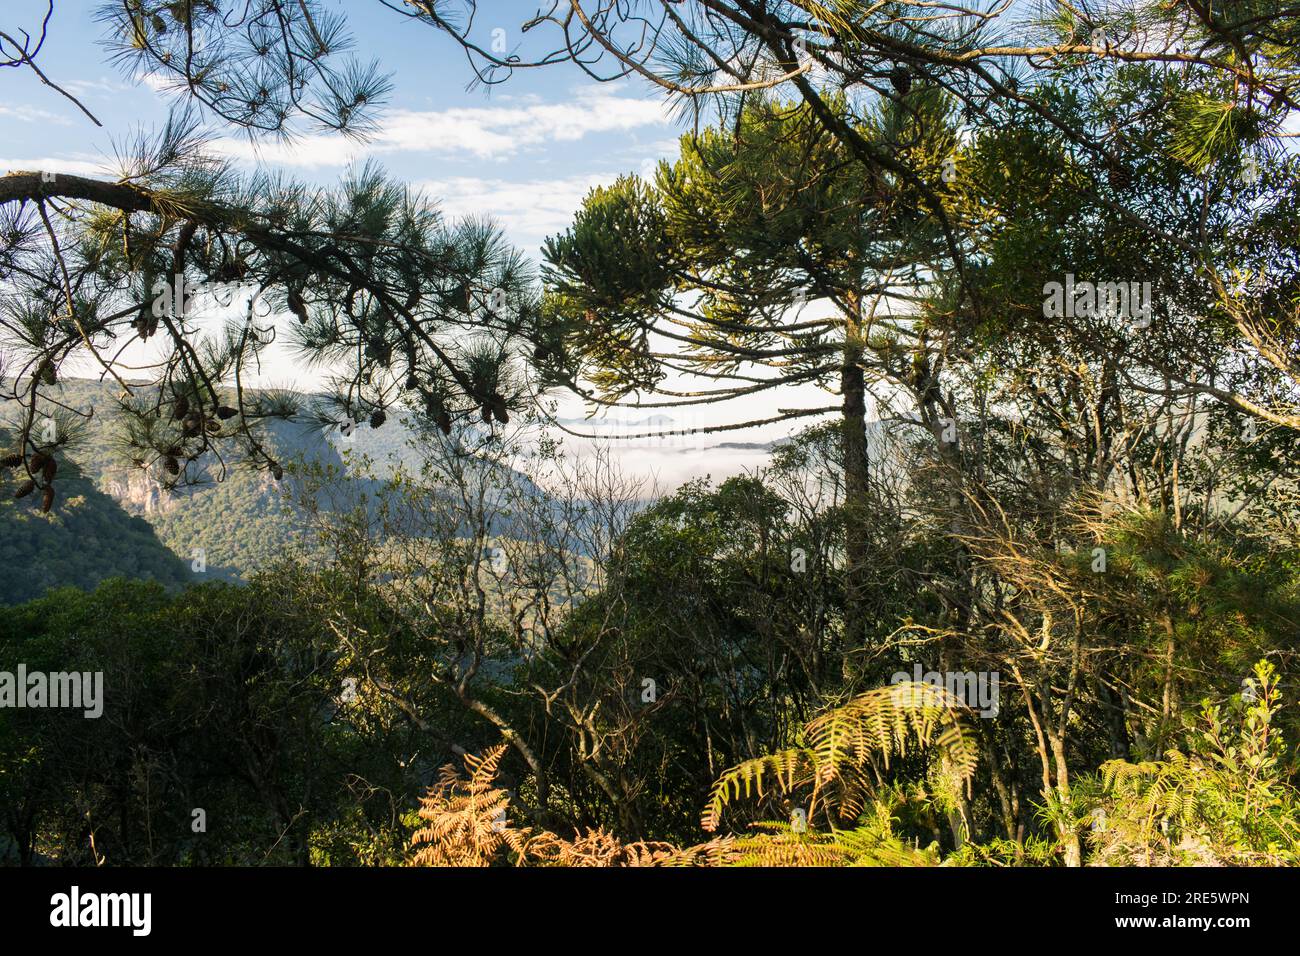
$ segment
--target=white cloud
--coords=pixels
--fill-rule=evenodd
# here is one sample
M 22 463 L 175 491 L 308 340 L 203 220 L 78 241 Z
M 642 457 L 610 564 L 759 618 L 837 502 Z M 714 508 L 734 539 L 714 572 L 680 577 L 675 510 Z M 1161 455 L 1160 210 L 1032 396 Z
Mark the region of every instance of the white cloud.
M 456 177 L 420 182 L 418 187 L 432 199 L 437 200 L 444 213 L 450 218 L 489 216 L 503 227 L 510 240 L 532 253 L 542 239 L 567 227 L 588 191 L 595 186 L 609 184 L 617 178 L 617 173 L 579 175 L 560 179 L 519 181 L 466 177 Z
M 116 95 L 134 90 L 135 86 L 120 82 L 102 75 L 98 80 L 72 80 L 62 81 L 61 85 L 70 92 L 78 96 L 93 94 L 103 96 Z
M 300 136 L 291 143 L 257 143 L 241 138 L 222 138 L 211 141 L 208 145 L 210 151 L 220 156 L 253 163 L 311 168 L 348 166 L 369 153 L 377 152 L 377 143 L 357 144 L 340 135 L 321 135 Z
M 498 106 L 458 108 L 436 111 L 393 110 L 383 116 L 381 131 L 365 144 L 352 143 L 335 134 L 315 134 L 302 137 L 290 144 L 252 144 L 236 137 L 217 140 L 213 145 L 216 152 L 238 159 L 304 167 L 344 166 L 366 155 L 390 153 L 434 153 L 474 159 L 499 159 L 547 142 L 574 142 L 592 134 L 616 132 L 669 124 L 670 118 L 663 103 L 618 94 L 608 87 L 581 88 L 569 101 L 554 103 L 527 101 Z
M 65 116 L 41 109 L 24 106 L 10 106 L 0 105 L 0 117 L 15 119 L 23 122 L 40 123 L 50 123 L 60 125 L 71 125 L 71 121 Z

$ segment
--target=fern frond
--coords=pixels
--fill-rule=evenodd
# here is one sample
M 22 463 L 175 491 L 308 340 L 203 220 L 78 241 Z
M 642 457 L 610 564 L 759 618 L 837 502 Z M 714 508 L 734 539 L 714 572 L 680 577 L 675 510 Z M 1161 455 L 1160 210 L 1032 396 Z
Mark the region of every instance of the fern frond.
M 719 824 L 722 812 L 734 799 L 754 797 L 760 799 L 766 795 L 764 787 L 766 780 L 769 790 L 774 788 L 783 794 L 789 794 L 813 781 L 816 773 L 817 757 L 813 751 L 802 748 L 795 748 L 774 754 L 766 755 L 746 761 L 728 770 L 715 781 L 701 821 L 705 832 L 713 832 Z
M 865 771 L 879 758 L 887 769 L 892 758 L 927 748 L 938 750 L 957 779 L 968 788 L 978 760 L 978 743 L 960 720 L 966 705 L 943 688 L 923 683 L 905 682 L 867 692 L 811 720 L 803 730 L 807 745 L 748 760 L 726 771 L 715 783 L 700 821 L 708 833 L 718 829 L 724 809 L 739 799 L 761 799 L 773 791 L 786 795 L 810 787 L 808 814 L 833 806 L 841 819 L 858 816 L 873 785 Z

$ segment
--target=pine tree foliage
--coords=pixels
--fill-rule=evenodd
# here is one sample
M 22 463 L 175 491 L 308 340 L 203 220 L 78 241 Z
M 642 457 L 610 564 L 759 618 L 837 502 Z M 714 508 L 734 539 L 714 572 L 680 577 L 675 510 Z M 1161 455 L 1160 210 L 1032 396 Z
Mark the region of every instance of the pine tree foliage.
M 372 60 L 368 65 L 349 55 L 354 45 L 342 13 L 317 0 L 110 0 L 100 5 L 96 17 L 109 27 L 109 49 L 115 61 L 130 76 L 150 75 L 166 90 L 251 133 L 292 134 L 301 126 L 361 137 L 374 129 L 374 114 L 390 90 L 390 83 Z
M 48 491 L 54 484 L 43 463 L 67 444 L 61 436 L 47 437 L 36 412 L 68 363 L 88 361 L 119 386 L 115 407 L 104 411 L 120 419 L 128 459 L 167 486 L 190 482 L 206 468 L 221 473 L 235 463 L 283 476 L 284 466 L 258 434 L 261 422 L 293 418 L 344 431 L 362 422 L 379 429 L 394 406 L 414 410 L 446 434 L 458 420 L 503 425 L 521 404 L 513 340 L 534 316 L 531 269 L 491 223 L 475 219 L 448 222 L 430 198 L 391 179 L 374 164 L 354 170 L 333 190 L 314 189 L 273 174 L 242 175 L 209 154 L 198 118 L 192 113 L 174 115 L 160 134 L 124 145 L 117 180 L 18 171 L 0 178 L 0 274 L 16 292 L 2 303 L 4 343 L 12 355 L 10 397 L 26 407 L 17 429 L 25 458 L 21 477 Z M 309 407 L 289 393 L 255 392 L 244 387 L 270 342 L 287 338 L 303 362 L 330 369 L 328 398 Z M 142 383 L 131 371 L 142 364 L 153 376 Z

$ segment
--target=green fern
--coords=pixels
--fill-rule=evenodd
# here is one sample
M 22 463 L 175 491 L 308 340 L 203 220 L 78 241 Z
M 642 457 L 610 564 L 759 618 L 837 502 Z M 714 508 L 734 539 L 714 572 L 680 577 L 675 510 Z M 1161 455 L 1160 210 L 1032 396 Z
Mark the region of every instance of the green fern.
M 1102 799 L 1098 802 L 1099 820 L 1091 839 L 1098 857 L 1107 862 L 1148 864 L 1157 860 L 1193 860 L 1214 865 L 1277 864 L 1300 861 L 1300 794 L 1281 770 L 1284 742 L 1272 722 L 1280 707 L 1276 672 L 1263 661 L 1255 669 L 1260 692 L 1257 700 L 1246 704 L 1239 728 L 1229 735 L 1217 706 L 1206 706 L 1201 713 L 1205 728 L 1186 753 L 1172 749 L 1162 761 L 1110 761 L 1100 768 Z
M 772 793 L 787 795 L 808 791 L 807 813 L 810 819 L 820 811 L 835 819 L 853 818 L 860 814 L 883 769 L 888 769 L 891 758 L 927 748 L 939 750 L 949 771 L 968 789 L 978 759 L 977 742 L 961 722 L 964 704 L 943 688 L 909 682 L 869 691 L 812 720 L 804 728 L 805 745 L 745 761 L 722 774 L 714 784 L 701 822 L 706 832 L 717 830 L 724 810 L 737 799 L 760 799 Z

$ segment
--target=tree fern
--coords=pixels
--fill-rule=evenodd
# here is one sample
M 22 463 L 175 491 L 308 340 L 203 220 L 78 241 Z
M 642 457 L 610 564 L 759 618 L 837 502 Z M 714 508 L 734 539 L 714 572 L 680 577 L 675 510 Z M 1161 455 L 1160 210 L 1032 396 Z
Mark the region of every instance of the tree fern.
M 959 781 L 968 786 L 978 759 L 976 740 L 959 719 L 965 705 L 946 690 L 926 684 L 903 683 L 867 692 L 813 719 L 804 728 L 805 745 L 745 761 L 725 772 L 714 784 L 701 824 L 710 833 L 719 827 L 724 810 L 738 799 L 762 798 L 774 792 L 786 795 L 808 790 L 808 816 L 823 811 L 842 819 L 857 816 L 863 809 L 865 798 L 872 793 L 881 768 L 888 769 L 892 757 L 905 755 L 911 750 L 938 749 Z

